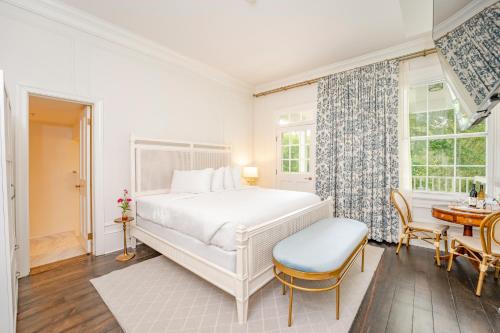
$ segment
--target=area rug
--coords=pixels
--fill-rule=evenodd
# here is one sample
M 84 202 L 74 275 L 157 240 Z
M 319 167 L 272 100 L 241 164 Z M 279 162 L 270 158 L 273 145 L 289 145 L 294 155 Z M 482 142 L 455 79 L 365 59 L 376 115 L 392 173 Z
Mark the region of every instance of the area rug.
M 248 322 L 242 325 L 238 324 L 234 298 L 191 272 L 163 256 L 158 257 L 115 271 L 90 281 L 98 292 L 125 332 L 152 332 L 281 332 L 348 332 L 380 260 L 384 249 L 368 245 L 366 249 L 364 273 L 360 272 L 360 256 L 356 261 L 341 285 L 341 299 L 340 320 L 335 320 L 335 291 L 320 293 L 294 292 L 293 324 L 291 328 L 287 327 L 288 297 L 281 294 L 281 285 L 274 280 L 250 297 Z

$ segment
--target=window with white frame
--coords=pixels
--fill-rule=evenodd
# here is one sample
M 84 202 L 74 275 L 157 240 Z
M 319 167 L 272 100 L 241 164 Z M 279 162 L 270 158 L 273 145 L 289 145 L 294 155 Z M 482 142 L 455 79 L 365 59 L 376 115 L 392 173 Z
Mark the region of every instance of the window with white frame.
M 469 193 L 473 182 L 483 183 L 486 177 L 487 151 L 487 127 L 485 121 L 465 131 L 460 130 L 457 126 L 451 98 L 448 88 L 444 82 L 434 82 L 427 84 L 410 87 L 408 98 L 411 163 L 412 186 L 413 190 L 425 191 Z
M 279 147 L 280 173 L 285 174 L 297 174 L 310 173 L 311 169 L 311 140 L 312 112 L 309 110 L 295 111 L 284 112 L 279 115 L 279 132 L 278 141 Z

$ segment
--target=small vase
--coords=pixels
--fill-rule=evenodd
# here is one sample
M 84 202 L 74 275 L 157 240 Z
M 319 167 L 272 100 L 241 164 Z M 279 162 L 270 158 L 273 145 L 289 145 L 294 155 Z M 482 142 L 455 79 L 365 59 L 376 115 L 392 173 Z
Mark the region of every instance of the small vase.
M 126 214 L 122 214 L 122 221 L 128 221 L 129 218 L 127 214 L 125 213 Z

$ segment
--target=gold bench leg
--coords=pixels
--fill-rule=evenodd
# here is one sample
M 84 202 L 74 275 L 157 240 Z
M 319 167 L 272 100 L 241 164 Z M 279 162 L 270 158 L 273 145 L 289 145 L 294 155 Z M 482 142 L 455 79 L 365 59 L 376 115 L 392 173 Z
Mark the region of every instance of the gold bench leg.
M 292 323 L 292 313 L 293 295 L 293 287 L 290 286 L 290 290 L 289 307 L 288 325 L 290 327 Z M 293 284 L 293 276 L 290 276 L 290 284 Z
M 282 284 L 282 295 L 285 295 L 286 293 L 286 286 L 283 282 Z M 286 280 L 286 276 L 284 272 L 283 275 L 283 280 Z
M 363 247 L 362 250 L 361 266 L 361 272 L 364 272 L 364 268 L 365 256 L 365 247 Z
M 339 320 L 340 312 L 340 284 L 339 284 L 336 289 L 336 319 Z

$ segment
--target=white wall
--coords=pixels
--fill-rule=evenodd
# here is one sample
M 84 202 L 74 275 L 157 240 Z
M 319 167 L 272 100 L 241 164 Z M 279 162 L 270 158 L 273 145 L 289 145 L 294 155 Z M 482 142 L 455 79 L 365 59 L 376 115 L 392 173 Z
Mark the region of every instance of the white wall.
M 120 213 L 114 202 L 122 189 L 129 186 L 129 137 L 131 133 L 146 137 L 231 144 L 234 152 L 233 156 L 234 162 L 244 164 L 252 161 L 252 116 L 253 98 L 250 91 L 228 79 L 222 74 L 200 65 L 179 57 L 166 55 L 156 49 L 142 52 L 125 45 L 131 41 L 126 38 L 119 44 L 33 13 L 0 1 L 0 66 L 5 72 L 7 87 L 12 96 L 17 90 L 19 84 L 80 96 L 89 96 L 103 101 L 104 127 L 104 191 L 106 235 L 105 253 L 121 248 L 120 230 L 112 221 Z M 17 106 L 14 102 L 13 109 L 17 112 Z M 60 15 L 60 20 L 65 20 L 64 15 Z
M 29 180 L 30 238 L 36 238 L 69 231 L 79 234 L 79 191 L 75 186 L 77 182 L 77 175 L 73 174 L 73 170 L 78 170 L 79 164 L 79 142 L 73 139 L 73 128 L 69 126 L 54 125 L 35 122 L 30 121 L 29 151 L 30 157 Z

